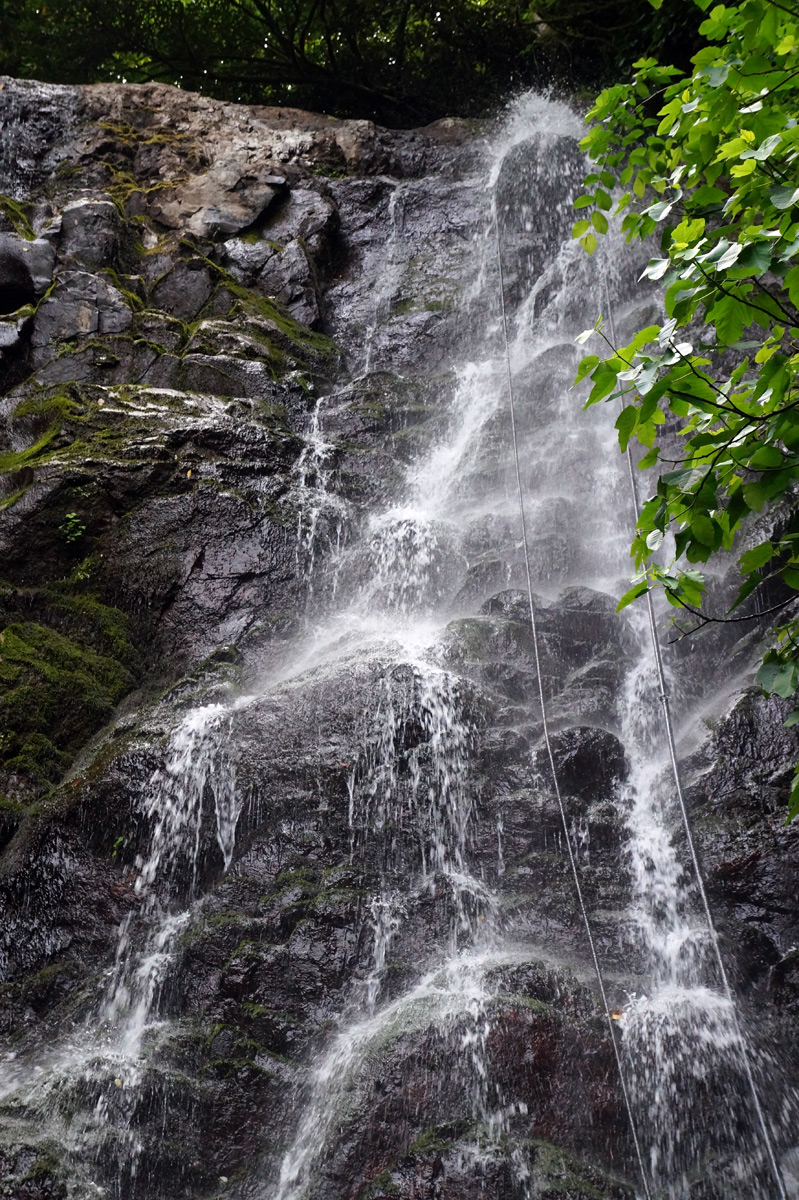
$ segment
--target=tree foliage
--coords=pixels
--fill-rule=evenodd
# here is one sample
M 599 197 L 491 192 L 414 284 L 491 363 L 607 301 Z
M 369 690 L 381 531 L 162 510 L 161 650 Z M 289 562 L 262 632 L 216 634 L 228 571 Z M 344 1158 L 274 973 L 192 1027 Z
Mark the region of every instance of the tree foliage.
M 417 124 L 446 115 L 474 116 L 490 112 L 515 89 L 551 82 L 599 86 L 639 54 L 692 38 L 691 0 L 668 0 L 667 9 L 642 22 L 638 0 L 514 0 L 128 0 L 118 5 L 102 0 L 5 0 L 0 9 L 0 72 L 62 82 L 160 80 L 236 101 L 312 107 L 341 116 L 371 117 L 388 124 Z
M 658 587 L 679 611 L 678 625 L 685 634 L 714 619 L 741 619 L 740 604 L 770 594 L 765 610 L 783 614 L 756 680 L 766 692 L 790 698 L 799 686 L 799 622 L 795 602 L 799 582 L 799 313 L 799 14 L 777 0 L 745 0 L 738 4 L 713 6 L 699 29 L 707 43 L 694 56 L 688 73 L 647 58 L 637 61 L 632 81 L 603 90 L 588 116 L 593 124 L 583 144 L 597 168 L 586 179 L 574 233 L 590 254 L 616 215 L 629 240 L 659 234 L 661 251 L 643 273 L 662 284 L 667 321 L 641 330 L 627 346 L 612 346 L 600 322 L 596 330 L 607 350 L 582 358 L 578 379 L 590 378 L 589 404 L 620 398 L 624 404 L 616 423 L 621 451 L 635 440 L 645 449 L 639 466 L 660 468 L 656 493 L 643 504 L 631 550 L 637 573 L 619 608 Z M 741 587 L 730 612 L 716 616 L 706 610 L 706 578 L 699 568 L 721 549 L 730 550 L 746 518 L 769 510 L 772 533 L 739 556 Z M 799 816 L 799 767 L 788 816 Z M 712 0 L 695 0 L 706 13 Z M 785 724 L 799 723 L 798 711 Z

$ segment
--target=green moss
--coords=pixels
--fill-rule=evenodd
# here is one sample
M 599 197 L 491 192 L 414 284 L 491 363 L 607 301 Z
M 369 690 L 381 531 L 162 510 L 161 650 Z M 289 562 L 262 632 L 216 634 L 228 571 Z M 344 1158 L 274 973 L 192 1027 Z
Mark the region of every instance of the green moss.
M 188 175 L 181 175 L 147 185 L 138 180 L 131 172 L 106 159 L 98 161 L 98 165 L 104 167 L 108 172 L 110 177 L 105 184 L 105 189 L 124 217 L 127 203 L 134 194 L 150 195 L 168 189 L 172 189 L 187 181 Z
M 378 1200 L 383 1197 L 392 1197 L 401 1195 L 400 1187 L 395 1183 L 391 1170 L 386 1169 L 368 1184 L 359 1194 L 358 1200 Z
M 227 928 L 234 928 L 248 924 L 248 920 L 245 916 L 239 913 L 220 913 L 204 918 L 198 925 L 182 934 L 180 940 L 183 945 L 191 945 L 203 942 L 208 935 L 216 932 L 223 931 Z
M 47 965 L 34 974 L 27 977 L 19 984 L 20 990 L 23 997 L 34 996 L 46 990 L 55 979 L 64 971 L 66 964 L 62 961 Z
M 55 1179 L 59 1173 L 60 1165 L 54 1156 L 48 1154 L 41 1157 L 34 1162 L 20 1181 L 21 1183 L 32 1182 L 42 1182 L 47 1179 Z
M 218 280 L 239 304 L 241 312 L 247 315 L 254 315 L 273 324 L 298 350 L 312 350 L 320 355 L 339 358 L 340 349 L 332 339 L 323 334 L 314 331 L 296 321 L 275 301 L 259 295 L 238 282 L 233 275 L 201 253 L 191 241 L 183 239 L 181 244 L 210 268 Z
M 318 165 L 311 168 L 311 172 L 315 175 L 320 177 L 341 179 L 349 177 L 349 171 Z
M 588 1200 L 608 1200 L 609 1189 L 618 1190 L 619 1181 L 579 1161 L 562 1149 L 550 1143 L 535 1139 L 531 1145 L 534 1150 L 537 1194 L 548 1199 L 560 1196 L 569 1197 L 577 1193 Z M 629 1194 L 632 1200 L 634 1190 L 630 1189 Z
M 473 1125 L 470 1121 L 464 1119 L 429 1127 L 420 1134 L 408 1149 L 408 1155 L 421 1156 L 441 1153 L 450 1147 L 454 1143 L 465 1137 Z
M 555 1010 L 553 1006 L 533 997 L 514 993 L 499 996 L 496 1000 L 496 1005 L 503 1008 L 507 1007 L 522 1008 L 540 1015 L 555 1015 Z
M 10 473 L 15 472 L 26 466 L 33 466 L 41 459 L 60 430 L 59 425 L 52 425 L 27 449 L 19 451 L 10 451 L 0 454 L 0 473 Z
M 19 418 L 29 416 L 45 416 L 62 419 L 82 415 L 82 409 L 77 407 L 73 398 L 65 393 L 57 392 L 45 392 L 43 393 L 34 393 L 18 404 L 15 410 L 14 416 Z
M 157 238 L 156 243 L 151 247 L 145 247 L 141 241 L 134 242 L 134 250 L 139 257 L 146 257 L 158 255 L 168 252 L 172 246 L 172 239 L 169 234 L 164 234 Z M 141 218 L 142 222 L 146 219 Z
M 142 311 L 145 308 L 143 299 L 129 288 L 116 271 L 108 267 L 103 269 L 102 274 L 106 275 L 113 286 L 123 297 L 129 308 L 136 312 Z
M 141 129 L 126 121 L 112 122 L 96 122 L 99 128 L 109 133 L 118 141 L 127 147 L 134 148 L 137 144 L 152 145 L 176 145 L 189 143 L 191 139 L 190 135 L 170 127 L 159 127 L 155 130 L 149 129 Z
M 0 512 L 11 508 L 28 492 L 28 487 L 25 486 L 20 488 L 6 497 L 0 500 Z
M 36 786 L 55 780 L 64 769 L 72 755 L 109 716 L 115 705 L 132 683 L 131 675 L 122 663 L 73 640 L 49 627 L 29 622 L 10 624 L 0 632 L 0 724 L 5 732 L 0 757 L 4 769 L 14 775 L 20 774 Z
M 368 400 L 361 403 L 353 405 L 353 410 L 367 420 L 374 421 L 382 421 L 387 417 L 389 410 L 385 404 L 376 400 Z
M 244 1001 L 241 1006 L 246 1015 L 251 1018 L 266 1017 L 271 1016 L 275 1010 L 270 1009 L 266 1007 L 250 1001 Z
M 14 816 L 22 816 L 27 810 L 27 806 L 16 800 L 0 795 L 0 812 L 4 812 Z M 0 732 L 0 746 L 2 746 L 2 741 L 4 734 Z
M 131 640 L 127 618 L 120 610 L 102 603 L 95 594 L 71 591 L 75 584 L 73 577 L 77 571 L 87 572 L 86 563 L 92 563 L 92 559 L 85 559 L 67 580 L 53 586 L 57 606 L 69 618 L 78 618 L 81 625 L 90 630 L 91 644 L 104 650 L 113 658 L 126 664 L 136 661 L 137 654 Z
M 258 244 L 263 240 L 260 232 L 256 228 L 239 234 L 239 239 L 245 243 L 251 245 Z
M 495 632 L 493 625 L 484 619 L 476 618 L 463 618 L 451 622 L 447 627 L 447 633 L 456 635 L 458 645 L 469 658 L 479 661 L 491 656 L 492 650 L 492 642 Z
M 24 205 L 5 195 L 0 195 L 0 210 L 11 223 L 17 235 L 27 240 L 34 240 L 36 235 L 31 225 L 26 211 L 29 206 Z

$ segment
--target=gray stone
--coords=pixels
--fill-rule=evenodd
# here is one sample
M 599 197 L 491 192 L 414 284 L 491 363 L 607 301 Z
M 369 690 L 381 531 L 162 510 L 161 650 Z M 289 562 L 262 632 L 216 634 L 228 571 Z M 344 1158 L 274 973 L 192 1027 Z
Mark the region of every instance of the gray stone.
M 104 267 L 115 265 L 119 249 L 121 225 L 119 214 L 115 204 L 109 200 L 81 199 L 66 206 L 63 211 L 59 243 L 59 256 L 67 261 L 71 260 L 90 270 L 98 270 Z
M 39 306 L 35 318 L 32 344 L 40 361 L 50 355 L 57 344 L 82 336 L 119 333 L 129 328 L 132 322 L 132 313 L 122 294 L 104 276 L 78 271 L 65 271 L 59 274 L 55 288 Z
M 271 256 L 257 277 L 257 286 L 266 294 L 286 306 L 294 319 L 304 324 L 312 325 L 319 318 L 319 309 L 314 282 L 314 273 L 302 243 L 298 238 L 287 243 L 284 249 Z
M 285 178 L 254 169 L 234 160 L 219 157 L 205 174 L 192 177 L 188 180 L 162 192 L 150 204 L 150 215 L 169 228 L 180 228 L 196 235 L 213 239 L 227 237 L 248 227 L 261 217 L 285 187 Z
M 36 292 L 30 263 L 27 258 L 30 254 L 26 247 L 25 241 L 12 235 L 0 235 L 0 313 L 11 313 L 36 299 Z
M 213 286 L 208 268 L 196 259 L 188 262 L 179 262 L 156 283 L 152 291 L 152 303 L 172 316 L 184 321 L 190 321 L 196 318 L 208 302 L 213 292 Z

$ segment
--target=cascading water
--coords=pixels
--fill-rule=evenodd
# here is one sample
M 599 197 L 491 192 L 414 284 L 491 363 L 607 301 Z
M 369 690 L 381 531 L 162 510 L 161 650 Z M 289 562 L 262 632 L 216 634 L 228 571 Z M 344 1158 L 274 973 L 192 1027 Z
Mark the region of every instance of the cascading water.
M 564 612 L 588 643 L 600 643 L 597 593 L 617 594 L 625 574 L 629 495 L 609 413 L 582 415 L 571 387 L 576 357 L 573 340 L 603 306 L 602 268 L 570 241 L 571 195 L 585 169 L 575 146 L 581 124 L 565 105 L 533 97 L 517 104 L 482 156 L 452 186 L 481 197 L 481 229 L 461 252 L 405 243 L 410 213 L 424 203 L 425 180 L 383 181 L 388 246 L 374 248 L 364 316 L 337 330 L 363 380 L 392 367 L 391 320 L 413 294 L 420 263 L 439 255 L 438 274 L 457 285 L 448 345 L 427 350 L 443 396 L 429 445 L 414 457 L 388 499 L 359 518 L 336 493 L 337 422 L 347 401 L 346 388 L 318 400 L 294 476 L 299 528 L 297 567 L 310 595 L 303 632 L 255 667 L 248 696 L 191 710 L 177 725 L 140 804 L 150 835 L 135 864 L 134 906 L 122 926 L 115 961 L 92 1019 L 101 1029 L 44 1062 L 29 1107 L 53 1120 L 53 1094 L 84 1091 L 57 1130 L 88 1178 L 111 1135 L 128 1149 L 112 1193 L 121 1200 L 145 1200 L 148 1183 L 136 1177 L 140 1147 L 133 1118 L 159 1034 L 171 1028 L 167 986 L 182 939 L 198 917 L 212 803 L 215 823 L 215 879 L 246 880 L 248 849 L 235 844 L 240 814 L 253 827 L 269 807 L 273 780 L 294 770 L 293 754 L 271 758 L 258 777 L 251 762 L 287 714 L 310 728 L 328 718 L 330 680 L 343 691 L 333 772 L 317 771 L 320 826 L 337 798 L 346 805 L 341 856 L 364 892 L 350 974 L 333 1017 L 322 1011 L 312 1066 L 296 1077 L 283 1136 L 226 1191 L 242 1200 L 350 1200 L 348 1162 L 384 1151 L 357 1139 L 391 1076 L 399 1098 L 382 1125 L 398 1124 L 406 1157 L 423 1142 L 425 1125 L 454 1132 L 439 1169 L 499 1200 L 549 1196 L 542 1143 L 555 1138 L 549 1094 L 514 1090 L 502 1049 L 502 996 L 516 998 L 529 1091 L 557 1071 L 562 1010 L 591 1029 L 584 1084 L 594 1108 L 576 1091 L 567 1098 L 575 1113 L 605 1113 L 595 1129 L 586 1116 L 580 1137 L 609 1173 L 581 1195 L 763 1200 L 775 1194 L 755 1117 L 737 1015 L 720 987 L 674 807 L 647 630 L 631 617 L 598 667 L 589 654 L 572 658 Z M 572 914 L 548 913 L 546 888 L 563 897 L 564 836 L 570 837 L 580 869 L 591 866 L 586 809 L 570 796 L 569 754 L 600 782 L 590 803 L 616 809 L 627 828 L 625 902 L 599 940 L 611 963 L 613 1001 L 624 1008 L 615 1034 L 597 1033 L 568 969 L 587 979 L 591 961 Z M 525 557 L 543 610 L 540 671 L 569 818 L 567 835 L 548 826 L 552 785 L 545 762 L 538 691 L 531 684 Z M 545 828 L 540 908 L 513 892 L 530 872 L 518 814 L 535 806 Z M 609 1046 L 616 1035 L 646 1173 L 640 1180 Z M 507 404 L 509 381 L 519 401 L 516 422 L 528 539 L 521 539 Z M 610 766 L 579 748 L 599 733 L 621 737 L 629 766 Z M 551 959 L 558 968 L 549 1003 L 524 995 L 519 980 Z M 511 764 L 490 799 L 482 759 L 490 736 Z M 620 321 L 646 299 L 624 278 L 613 287 Z M 479 677 L 472 669 L 487 638 L 508 653 Z M 358 1197 L 398 1193 L 388 1167 Z M 505 696 L 501 719 L 487 729 L 494 688 Z M 23 1075 L 14 1074 L 6 1094 L 25 1093 Z M 505 266 L 501 305 L 495 232 Z M 277 834 L 294 819 L 276 809 Z M 251 922 L 264 940 L 266 916 Z
M 475 732 L 457 704 L 458 680 L 436 665 L 438 631 L 457 606 L 452 602 L 469 564 L 464 545 L 472 528 L 488 521 L 501 526 L 514 545 L 503 583 L 518 577 L 519 543 L 506 473 L 485 487 L 486 457 L 504 443 L 505 362 L 496 299 L 497 279 L 489 255 L 483 259 L 464 303 L 494 312 L 483 339 L 484 358 L 460 363 L 451 420 L 437 445 L 410 469 L 401 502 L 373 516 L 347 562 L 337 564 L 338 579 L 352 574 L 349 605 L 333 615 L 315 639 L 323 657 L 331 643 L 330 628 L 356 630 L 357 643 L 398 643 L 404 672 L 411 671 L 411 686 L 399 700 L 389 677 L 363 737 L 364 759 L 352 768 L 349 784 L 352 855 L 363 841 L 381 838 L 381 893 L 374 903 L 372 969 L 343 1017 L 341 1029 L 298 1098 L 299 1126 L 274 1183 L 260 1194 L 273 1200 L 299 1200 L 314 1193 L 319 1168 L 348 1109 L 357 1106 L 359 1081 L 367 1078 L 377 1048 L 399 1029 L 413 1031 L 416 1011 L 445 1032 L 451 1063 L 463 1091 L 461 1115 L 472 1123 L 471 1153 L 479 1163 L 499 1154 L 510 1158 L 514 1196 L 532 1197 L 532 1169 L 522 1148 L 507 1141 L 514 1114 L 523 1114 L 524 1102 L 507 1104 L 491 1073 L 486 1047 L 491 1026 L 489 974 L 502 962 L 525 961 L 525 952 L 503 928 L 499 893 L 469 868 L 469 821 L 478 798 L 469 794 Z M 568 210 L 568 197 L 559 195 L 553 241 L 540 255 L 556 261 L 526 288 L 515 353 L 519 370 L 563 338 L 561 316 L 552 300 L 554 288 L 573 267 L 574 247 L 558 245 Z M 388 949 L 401 927 L 408 903 L 426 891 L 443 901 L 449 917 L 430 956 L 440 963 L 400 995 L 381 1002 Z M 489 180 L 495 188 L 506 154 L 533 138 L 554 142 L 577 125 L 568 110 L 542 105 L 554 128 L 530 128 L 528 113 L 516 117 L 495 157 Z M 593 532 L 604 548 L 613 535 L 606 515 L 595 519 Z M 611 472 L 590 480 L 607 497 L 618 485 Z M 410 857 L 402 843 L 408 839 L 415 845 Z
M 631 943 L 645 971 L 645 994 L 634 996 L 624 1012 L 625 1061 L 656 1193 L 674 1200 L 689 1194 L 697 1179 L 713 1180 L 714 1195 L 784 1196 L 779 1166 L 771 1159 L 774 1130 L 765 1125 L 752 1059 L 718 954 L 717 936 L 702 907 L 701 886 L 684 846 L 684 833 L 663 731 L 654 661 L 644 656 L 627 678 L 623 699 L 622 726 L 632 770 L 619 798 L 629 831 L 627 851 L 633 888 Z M 684 1120 L 684 1111 L 701 1112 L 701 1120 Z M 645 646 L 647 633 L 640 621 L 638 633 Z
M 204 807 L 209 791 L 213 799 L 217 840 L 226 872 L 232 860 L 241 801 L 236 791 L 235 772 L 222 744 L 230 716 L 225 705 L 218 703 L 191 710 L 173 733 L 165 765 L 156 771 L 145 794 L 146 818 L 153 824 L 147 852 L 136 857 L 133 891 L 139 903 L 122 924 L 114 969 L 107 990 L 102 1016 L 112 1032 L 112 1043 L 134 1064 L 140 1054 L 143 1037 L 160 992 L 176 938 L 189 920 L 190 909 L 184 906 L 177 914 L 170 911 L 171 894 L 182 891 L 189 904 L 196 896 Z M 134 924 L 152 930 L 143 947 L 131 937 Z

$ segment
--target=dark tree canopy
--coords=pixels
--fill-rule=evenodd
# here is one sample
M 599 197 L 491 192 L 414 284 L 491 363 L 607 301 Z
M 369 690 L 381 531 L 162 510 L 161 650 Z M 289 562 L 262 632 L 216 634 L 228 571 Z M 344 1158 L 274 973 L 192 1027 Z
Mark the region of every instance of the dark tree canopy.
M 0 73 L 59 82 L 160 80 L 233 101 L 304 106 L 340 116 L 370 117 L 389 125 L 418 124 L 446 115 L 478 116 L 489 112 L 516 89 L 547 84 L 594 87 L 610 79 L 641 53 L 659 52 L 687 62 L 696 38 L 696 10 L 689 0 L 669 0 L 659 12 L 643 11 L 640 0 L 520 0 L 117 0 L 5 0 L 0 15 Z

